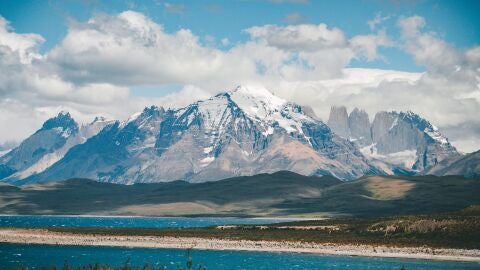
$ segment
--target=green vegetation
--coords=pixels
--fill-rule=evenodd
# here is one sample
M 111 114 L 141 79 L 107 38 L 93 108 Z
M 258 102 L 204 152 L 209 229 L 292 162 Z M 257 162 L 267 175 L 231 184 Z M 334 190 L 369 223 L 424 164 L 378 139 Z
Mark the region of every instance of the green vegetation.
M 405 247 L 458 248 L 476 249 L 480 248 L 480 207 L 476 206 L 455 213 L 440 215 L 425 215 L 381 218 L 355 218 L 290 222 L 271 225 L 247 225 L 201 228 L 164 229 L 132 228 L 46 228 L 50 231 L 84 234 L 112 235 L 194 237 L 239 240 L 295 241 L 322 243 L 351 244 L 384 245 L 388 246 Z

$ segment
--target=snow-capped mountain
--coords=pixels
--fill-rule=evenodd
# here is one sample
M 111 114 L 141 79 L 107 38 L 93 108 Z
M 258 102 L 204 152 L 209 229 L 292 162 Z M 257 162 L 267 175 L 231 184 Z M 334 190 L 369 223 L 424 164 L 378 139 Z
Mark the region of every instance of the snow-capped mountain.
M 379 160 L 394 165 L 393 170 L 408 171 L 415 173 L 425 172 L 443 160 L 461 156 L 457 151 L 441 133 L 436 127 L 420 116 L 410 111 L 406 112 L 387 112 L 383 111 L 376 114 L 371 125 L 367 113 L 356 108 L 348 115 L 345 107 L 332 107 L 329 122 L 335 133 L 338 128 L 339 135 L 353 142 L 359 147 L 363 154 L 373 160 Z
M 41 128 L 15 148 L 0 158 L 0 164 L 1 170 L 0 177 L 9 181 L 13 181 L 25 178 L 43 171 L 62 158 L 69 149 L 75 145 L 83 143 L 89 138 L 98 133 L 108 122 L 104 118 L 98 117 L 92 122 L 86 125 L 79 126 L 68 112 L 61 111 L 57 116 L 47 120 Z
M 99 133 L 82 143 L 72 147 L 56 162 L 41 172 L 12 181 L 18 183 L 40 182 L 77 177 L 84 177 L 102 181 L 128 184 L 142 182 L 156 182 L 182 179 L 194 182 L 217 180 L 233 176 L 288 170 L 307 175 L 332 175 L 342 179 L 352 179 L 367 174 L 384 174 L 382 170 L 368 161 L 354 144 L 333 133 L 327 125 L 304 112 L 301 106 L 286 101 L 261 88 L 239 87 L 231 91 L 219 94 L 209 99 L 196 102 L 184 108 L 166 110 L 154 106 L 146 108 L 123 122 L 109 122 Z

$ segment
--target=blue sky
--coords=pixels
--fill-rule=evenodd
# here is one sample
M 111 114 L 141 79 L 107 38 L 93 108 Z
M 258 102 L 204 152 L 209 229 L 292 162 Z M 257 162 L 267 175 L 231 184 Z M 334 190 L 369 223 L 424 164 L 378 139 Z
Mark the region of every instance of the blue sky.
M 352 1 L 278 1 L 242 0 L 220 1 L 168 1 L 154 0 L 138 1 L 128 0 L 124 1 L 106 0 L 102 1 L 92 0 L 43 1 L 33 0 L 3 0 L 0 6 L 0 14 L 10 22 L 12 27 L 19 33 L 38 33 L 46 39 L 41 48 L 42 51 L 48 51 L 58 43 L 66 35 L 68 24 L 72 20 L 82 22 L 87 20 L 95 14 L 100 13 L 114 14 L 127 10 L 139 11 L 165 27 L 166 31 L 174 32 L 182 28 L 187 28 L 200 37 L 206 39 L 207 36 L 214 37 L 217 42 L 226 37 L 233 44 L 244 41 L 249 37 L 242 30 L 253 26 L 269 24 L 284 25 L 291 23 L 286 19 L 289 14 L 298 14 L 299 22 L 316 24 L 325 23 L 331 27 L 337 27 L 343 30 L 349 37 L 370 32 L 367 22 L 377 15 L 388 17 L 382 25 L 392 37 L 400 35 L 395 25 L 400 17 L 419 15 L 425 18 L 428 22 L 426 30 L 435 32 L 444 40 L 460 48 L 478 45 L 480 41 L 480 1 L 434 1 L 428 0 L 386 1 L 374 0 Z M 423 67 L 417 64 L 402 51 L 395 48 L 381 48 L 380 51 L 386 59 L 369 61 L 363 60 L 352 60 L 350 67 L 361 67 L 391 69 L 414 72 L 423 71 Z

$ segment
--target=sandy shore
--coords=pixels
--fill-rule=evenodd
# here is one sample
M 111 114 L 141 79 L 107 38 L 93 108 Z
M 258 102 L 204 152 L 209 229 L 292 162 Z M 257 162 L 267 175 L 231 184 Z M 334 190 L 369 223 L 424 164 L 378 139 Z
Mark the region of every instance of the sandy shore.
M 83 235 L 76 234 L 53 232 L 40 229 L 0 229 L 0 243 L 40 244 L 57 245 L 105 246 L 131 247 L 152 248 L 162 248 L 185 249 L 189 248 L 211 250 L 233 250 L 252 251 L 285 252 L 314 253 L 318 254 L 356 256 L 387 257 L 443 260 L 480 262 L 480 250 L 448 249 L 434 249 L 421 247 L 417 248 L 401 248 L 381 246 L 353 245 L 323 244 L 296 242 L 254 241 L 244 240 L 238 241 L 218 239 L 175 237 L 133 236 L 106 236 L 82 234 Z

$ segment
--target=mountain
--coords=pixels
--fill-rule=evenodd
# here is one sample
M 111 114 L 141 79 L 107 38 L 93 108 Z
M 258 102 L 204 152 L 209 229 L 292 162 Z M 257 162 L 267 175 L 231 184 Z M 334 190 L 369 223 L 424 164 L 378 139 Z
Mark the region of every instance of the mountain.
M 78 144 L 82 143 L 100 131 L 109 122 L 102 118 L 97 117 L 91 124 L 79 126 L 68 112 L 60 112 L 57 116 L 47 120 L 39 130 L 25 140 L 18 146 L 0 158 L 0 178 L 4 178 L 8 181 L 14 181 L 25 178 L 43 171 L 62 158 L 69 149 Z
M 426 172 L 427 174 L 440 175 L 462 175 L 466 177 L 475 177 L 480 176 L 480 151 L 477 151 L 463 156 L 459 156 L 443 160 L 435 166 L 430 169 Z
M 209 99 L 196 102 L 184 108 L 166 110 L 152 106 L 122 122 L 110 122 L 99 133 L 82 143 L 70 148 L 63 157 L 42 172 L 10 181 L 21 184 L 82 177 L 107 182 L 127 184 L 170 181 L 182 179 L 192 182 L 199 182 L 223 179 L 229 177 L 288 170 L 307 175 L 331 175 L 341 179 L 349 180 L 368 174 L 384 174 L 382 170 L 368 161 L 354 144 L 334 134 L 327 125 L 314 117 L 313 111 L 304 112 L 302 107 L 282 99 L 262 88 L 238 87 L 232 91 L 219 94 Z
M 66 181 L 35 184 L 18 187 L 0 183 L 0 200 L 5 203 L 0 205 L 0 214 L 24 214 L 109 215 L 138 215 L 169 216 L 173 215 L 274 216 L 330 217 L 335 216 L 373 216 L 426 214 L 455 211 L 480 203 L 478 192 L 480 185 L 479 179 L 469 179 L 457 176 L 440 177 L 430 176 L 370 176 L 351 181 L 345 182 L 330 176 L 305 176 L 285 171 L 275 173 L 231 178 L 223 180 L 201 183 L 190 183 L 183 181 L 160 183 L 125 185 L 98 182 L 84 179 L 71 179 Z
M 371 162 L 380 161 L 390 164 L 391 173 L 425 173 L 431 168 L 440 163 L 442 160 L 460 157 L 458 152 L 440 132 L 436 127 L 420 116 L 410 111 L 406 112 L 390 112 L 382 111 L 377 113 L 371 124 L 367 113 L 356 108 L 346 117 L 346 107 L 333 107 L 328 122 L 331 123 L 332 130 L 353 142 L 359 147 L 364 155 L 370 158 Z M 390 169 L 383 167 L 387 172 Z M 340 124 L 335 122 L 340 121 Z

